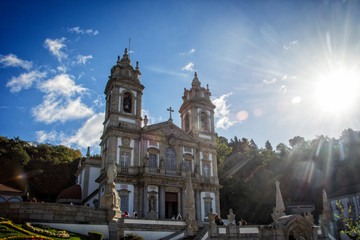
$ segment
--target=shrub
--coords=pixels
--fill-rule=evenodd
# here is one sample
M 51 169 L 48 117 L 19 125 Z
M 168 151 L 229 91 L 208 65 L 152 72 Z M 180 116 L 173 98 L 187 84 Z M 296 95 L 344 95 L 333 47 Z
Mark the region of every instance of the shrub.
M 128 234 L 124 237 L 120 239 L 122 240 L 144 240 L 144 238 L 135 234 Z
M 103 238 L 103 234 L 98 232 L 88 232 L 89 240 L 102 240 Z

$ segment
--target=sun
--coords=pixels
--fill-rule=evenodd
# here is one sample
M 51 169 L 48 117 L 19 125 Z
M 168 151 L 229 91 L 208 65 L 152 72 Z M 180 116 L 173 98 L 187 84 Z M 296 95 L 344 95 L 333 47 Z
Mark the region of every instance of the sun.
M 360 75 L 353 71 L 348 71 L 343 69 L 327 73 L 318 79 L 320 80 L 316 84 L 314 93 L 314 97 L 317 104 L 323 112 L 334 113 L 344 113 L 353 110 L 356 106 L 359 96 L 359 87 Z

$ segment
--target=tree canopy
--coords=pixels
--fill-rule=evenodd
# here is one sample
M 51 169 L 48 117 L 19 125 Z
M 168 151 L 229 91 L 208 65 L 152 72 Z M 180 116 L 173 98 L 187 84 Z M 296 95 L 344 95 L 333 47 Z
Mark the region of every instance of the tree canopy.
M 321 212 L 321 190 L 325 189 L 330 193 L 340 188 L 360 183 L 360 177 L 358 173 L 360 166 L 360 132 L 349 129 L 343 131 L 339 139 L 331 138 L 324 136 L 319 136 L 311 140 L 306 140 L 302 137 L 297 136 L 289 140 L 290 147 L 283 143 L 279 143 L 274 150 L 270 142 L 266 141 L 264 148 L 258 148 L 254 141 L 244 138 L 240 139 L 236 136 L 229 141 L 223 137 L 218 138 L 218 154 L 219 176 L 220 183 L 223 187 L 220 192 L 222 216 L 226 215 L 229 208 L 233 209 L 238 219 L 242 218 L 251 223 L 267 224 L 272 221 L 270 215 L 275 204 L 275 181 L 280 180 L 283 199 L 285 203 L 294 202 L 309 202 L 315 205 L 316 209 L 313 213 L 316 220 Z
M 61 145 L 56 146 L 49 144 L 36 144 L 23 141 L 18 138 L 10 139 L 4 137 L 0 137 L 0 162 L 1 166 L 0 175 L 0 182 L 20 189 L 29 191 L 31 195 L 43 200 L 54 201 L 59 193 L 65 188 L 75 183 L 75 178 L 74 173 L 76 172 L 78 160 L 82 157 L 81 152 Z

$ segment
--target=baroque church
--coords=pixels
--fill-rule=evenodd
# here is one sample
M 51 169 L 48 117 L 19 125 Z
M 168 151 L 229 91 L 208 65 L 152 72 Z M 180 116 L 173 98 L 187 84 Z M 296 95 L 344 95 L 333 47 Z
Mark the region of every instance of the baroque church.
M 172 108 L 168 109 L 170 117 L 167 121 L 149 125 L 147 117 L 141 117 L 143 91 L 145 87 L 140 80 L 141 73 L 137 61 L 134 69 L 132 64 L 126 48 L 123 57 L 113 66 L 104 92 L 106 96 L 106 105 L 104 126 L 101 138 L 101 159 L 91 158 L 88 152 L 86 159 L 79 164 L 79 168 L 76 174 L 78 183 L 82 191 L 81 204 L 99 207 L 106 188 L 107 168 L 112 164 L 116 165 L 116 176 L 114 180 L 117 192 L 120 198 L 120 208 L 122 213 L 127 212 L 131 215 L 135 210 L 139 217 L 151 219 L 170 219 L 179 213 L 184 217 L 185 209 L 186 174 L 190 173 L 195 199 L 195 216 L 197 221 L 204 221 L 212 209 L 216 212 L 220 213 L 219 191 L 221 187 L 218 180 L 216 135 L 215 131 L 214 114 L 215 105 L 210 100 L 211 93 L 208 87 L 204 88 L 195 73 L 190 89 L 184 89 L 183 102 L 179 110 L 181 121 L 181 128 L 175 125 L 171 116 Z

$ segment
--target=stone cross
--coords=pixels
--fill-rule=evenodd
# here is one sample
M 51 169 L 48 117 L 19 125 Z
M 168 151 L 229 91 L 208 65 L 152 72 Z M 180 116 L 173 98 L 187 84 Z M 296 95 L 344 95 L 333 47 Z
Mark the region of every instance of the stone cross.
M 170 107 L 171 108 L 169 108 L 166 110 L 170 112 L 170 116 L 169 120 L 173 120 L 172 119 L 171 113 L 175 111 Z

